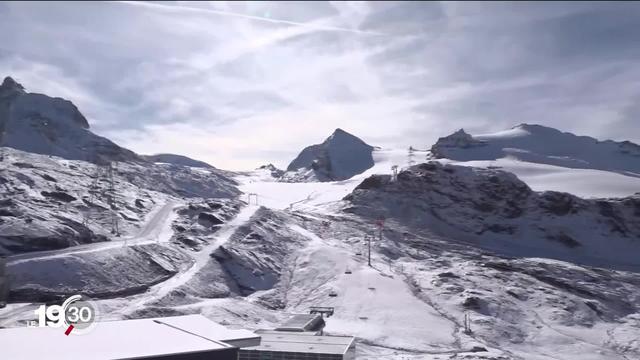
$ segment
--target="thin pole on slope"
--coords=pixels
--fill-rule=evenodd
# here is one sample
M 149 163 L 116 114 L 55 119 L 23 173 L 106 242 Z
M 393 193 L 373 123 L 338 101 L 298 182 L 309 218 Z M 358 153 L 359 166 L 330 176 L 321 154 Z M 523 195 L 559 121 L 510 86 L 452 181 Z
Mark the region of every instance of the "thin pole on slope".
M 379 239 L 380 245 L 382 242 L 382 233 L 384 226 L 384 218 L 379 218 L 381 219 L 377 220 L 376 225 L 378 226 L 379 230 Z
M 464 316 L 464 333 L 468 335 L 472 333 L 471 326 L 471 321 L 470 317 L 468 313 L 465 313 Z
M 4 161 L 4 151 L 3 147 L 6 131 L 3 129 L 0 133 L 0 161 Z
M 407 160 L 409 168 L 415 164 L 414 156 L 416 155 L 414 154 L 415 150 L 411 145 L 408 150 L 408 160 Z
M 118 216 L 116 211 L 117 207 L 115 199 L 116 193 L 114 177 L 114 164 L 109 160 L 107 171 L 108 171 L 109 191 L 109 195 L 108 199 L 111 210 L 112 231 L 116 236 L 120 236 L 118 225 Z
M 367 238 L 368 246 L 368 266 L 371 267 L 371 238 L 373 237 L 365 235 L 366 240 Z

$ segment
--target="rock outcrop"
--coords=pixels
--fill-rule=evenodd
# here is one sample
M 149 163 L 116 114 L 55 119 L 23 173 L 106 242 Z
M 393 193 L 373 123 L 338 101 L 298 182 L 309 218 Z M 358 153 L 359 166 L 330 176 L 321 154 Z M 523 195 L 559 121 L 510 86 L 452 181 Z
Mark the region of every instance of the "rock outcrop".
M 83 160 L 98 163 L 109 161 L 144 161 L 133 152 L 119 146 L 107 139 L 94 134 L 89 129 L 89 123 L 72 102 L 59 98 L 53 98 L 46 95 L 26 92 L 25 88 L 10 77 L 6 77 L 0 87 L 0 146 L 5 146 L 33 153 L 58 156 L 70 160 Z
M 372 153 L 374 148 L 355 136 L 337 128 L 333 134 L 322 143 L 306 147 L 289 165 L 281 180 L 289 182 L 324 181 L 335 181 L 346 180 L 371 168 L 374 164 Z
M 427 229 L 445 237 L 470 241 L 487 248 L 496 249 L 509 255 L 550 257 L 599 266 L 604 265 L 640 265 L 635 253 L 640 249 L 640 194 L 623 198 L 595 199 L 583 199 L 567 193 L 551 192 L 535 192 L 511 173 L 493 169 L 468 167 L 430 162 L 411 167 L 399 173 L 395 181 L 388 175 L 375 175 L 366 179 L 346 199 L 352 204 L 346 210 L 373 219 L 386 218 L 406 225 L 419 231 Z
M 166 163 L 176 165 L 192 167 L 214 169 L 215 167 L 205 162 L 193 159 L 185 156 L 173 154 L 156 154 L 152 155 L 143 155 L 142 157 L 148 161 L 153 162 Z

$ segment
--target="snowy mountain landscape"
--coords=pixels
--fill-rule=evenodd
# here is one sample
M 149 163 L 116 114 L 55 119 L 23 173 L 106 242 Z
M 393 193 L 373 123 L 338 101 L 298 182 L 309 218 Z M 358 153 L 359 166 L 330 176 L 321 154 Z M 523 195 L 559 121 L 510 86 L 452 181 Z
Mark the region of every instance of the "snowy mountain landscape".
M 437 143 L 432 146 L 431 151 L 436 158 L 446 158 L 460 161 L 483 160 L 495 160 L 506 157 L 529 162 L 573 168 L 602 170 L 621 173 L 632 176 L 639 176 L 640 170 L 640 146 L 629 141 L 617 142 L 610 140 L 602 141 L 586 136 L 579 136 L 569 133 L 564 133 L 555 129 L 539 125 L 520 124 L 508 130 L 499 133 L 473 136 L 467 133 L 462 129 L 446 137 L 440 138 Z
M 406 150 L 377 148 L 338 128 L 323 143 L 306 147 L 283 172 L 270 163 L 253 171 L 231 172 L 177 154 L 141 156 L 89 131 L 89 123 L 71 101 L 26 92 L 23 86 L 6 77 L 0 92 L 2 141 L 0 169 L 0 252 L 7 260 L 10 288 L 8 305 L 0 311 L 0 327 L 23 326 L 40 302 L 54 302 L 77 293 L 87 294 L 98 302 L 104 320 L 125 319 L 199 313 L 229 327 L 251 329 L 272 328 L 292 314 L 307 313 L 311 306 L 334 306 L 336 314 L 327 320 L 326 334 L 357 336 L 358 359 L 640 359 L 640 147 L 630 142 L 600 141 L 537 125 L 521 125 L 497 134 L 472 136 L 462 130 L 438 140 L 425 159 L 408 167 Z M 470 329 L 464 329 L 465 315 L 470 318 Z M 366 255 L 371 242 L 371 266 Z

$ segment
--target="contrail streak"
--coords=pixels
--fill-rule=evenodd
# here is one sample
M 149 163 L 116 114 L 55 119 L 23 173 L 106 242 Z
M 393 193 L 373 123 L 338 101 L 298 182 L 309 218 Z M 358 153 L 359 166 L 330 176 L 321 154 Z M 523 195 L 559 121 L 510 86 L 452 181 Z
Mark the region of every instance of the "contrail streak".
M 356 29 L 331 26 L 322 25 L 318 25 L 311 22 L 307 23 L 276 19 L 226 11 L 210 9 L 198 8 L 183 6 L 179 6 L 165 5 L 156 3 L 129 1 L 118 1 L 118 3 L 148 8 L 163 11 L 177 12 L 178 11 L 203 14 L 206 13 L 225 16 L 229 16 L 243 18 L 251 20 L 290 25 L 308 27 L 323 31 L 333 31 L 348 32 L 366 35 L 382 36 L 386 34 L 377 32 L 360 30 Z

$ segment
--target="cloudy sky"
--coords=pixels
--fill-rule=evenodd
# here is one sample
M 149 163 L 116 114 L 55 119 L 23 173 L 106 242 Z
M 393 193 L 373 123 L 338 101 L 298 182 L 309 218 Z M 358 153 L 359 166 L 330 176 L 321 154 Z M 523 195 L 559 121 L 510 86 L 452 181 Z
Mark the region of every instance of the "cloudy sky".
M 127 3 L 25 3 L 0 2 L 0 74 L 13 76 L 30 91 L 71 99 L 88 118 L 94 131 L 140 153 L 172 152 L 190 156 L 227 169 L 248 169 L 269 162 L 284 167 L 305 145 L 320 142 L 339 126 L 372 144 L 385 147 L 423 147 L 461 127 L 473 133 L 491 132 L 522 123 L 537 123 L 584 135 L 640 142 L 640 3 L 442 3 L 354 2 L 224 3 Z

